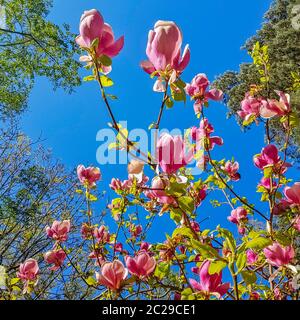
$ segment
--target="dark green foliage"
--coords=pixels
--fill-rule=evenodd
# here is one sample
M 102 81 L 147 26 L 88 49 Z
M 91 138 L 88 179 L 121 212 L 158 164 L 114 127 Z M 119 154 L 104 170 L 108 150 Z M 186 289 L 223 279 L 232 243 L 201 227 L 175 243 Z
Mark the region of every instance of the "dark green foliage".
M 0 112 L 3 117 L 11 116 L 21 112 L 26 108 L 29 95 L 37 76 L 46 76 L 53 84 L 54 89 L 61 87 L 68 92 L 72 91 L 74 87 L 80 85 L 80 79 L 78 75 L 78 69 L 80 65 L 73 56 L 78 52 L 74 41 L 75 35 L 70 32 L 69 26 L 65 24 L 62 28 L 47 20 L 48 15 L 52 5 L 52 0 L 0 0 L 0 5 L 5 8 L 5 25 L 0 27 Z

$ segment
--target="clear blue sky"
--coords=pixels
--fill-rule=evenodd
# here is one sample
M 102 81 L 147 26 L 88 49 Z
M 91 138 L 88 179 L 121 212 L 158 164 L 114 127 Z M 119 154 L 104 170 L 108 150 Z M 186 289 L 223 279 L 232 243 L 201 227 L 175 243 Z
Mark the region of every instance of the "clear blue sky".
M 255 1 L 251 0 L 176 1 L 172 0 L 135 1 L 131 0 L 106 0 L 100 1 L 86 0 L 60 1 L 56 0 L 49 18 L 58 24 L 65 22 L 70 24 L 72 31 L 77 33 L 80 16 L 84 10 L 95 8 L 101 11 L 106 21 L 112 25 L 117 37 L 125 34 L 125 47 L 119 56 L 114 59 L 112 77 L 116 85 L 109 91 L 118 96 L 119 100 L 113 103 L 113 110 L 118 120 L 127 120 L 130 128 L 146 128 L 157 116 L 161 95 L 152 91 L 153 81 L 139 68 L 139 62 L 144 59 L 148 32 L 157 20 L 173 20 L 181 27 L 184 37 L 184 44 L 189 43 L 191 51 L 191 61 L 183 76 L 188 83 L 196 73 L 203 72 L 211 79 L 227 70 L 237 70 L 241 62 L 250 60 L 247 54 L 240 49 L 244 42 L 259 29 L 263 20 L 263 15 L 270 5 L 270 0 Z M 85 83 L 70 96 L 60 90 L 53 92 L 48 81 L 44 79 L 38 79 L 30 99 L 30 109 L 23 118 L 23 129 L 32 139 L 41 135 L 47 140 L 43 143 L 53 150 L 53 154 L 71 168 L 80 163 L 87 164 L 96 164 L 95 154 L 98 146 L 95 137 L 98 130 L 107 126 L 109 119 L 100 98 L 96 83 Z M 226 107 L 221 104 L 212 104 L 207 114 L 214 125 L 217 134 L 223 137 L 225 143 L 224 147 L 217 147 L 213 154 L 216 159 L 235 157 L 240 163 L 243 180 L 237 184 L 237 190 L 246 195 L 254 202 L 258 199 L 255 189 L 261 175 L 252 163 L 252 157 L 261 150 L 264 143 L 262 129 L 255 127 L 247 133 L 243 133 L 233 119 L 226 121 Z M 170 111 L 166 111 L 160 127 L 173 128 L 187 128 L 198 123 L 194 115 L 191 102 L 186 105 L 178 104 Z M 216 210 L 208 203 L 202 206 L 200 218 L 210 217 L 203 227 L 212 227 L 221 222 L 229 226 L 226 218 L 229 214 L 229 210 L 226 206 Z M 107 189 L 112 176 L 126 178 L 126 166 L 101 166 L 103 177 L 102 188 Z M 164 226 L 165 230 L 173 226 L 169 223 Z M 87 75 L 83 68 L 82 75 Z M 165 217 L 159 221 L 167 221 Z

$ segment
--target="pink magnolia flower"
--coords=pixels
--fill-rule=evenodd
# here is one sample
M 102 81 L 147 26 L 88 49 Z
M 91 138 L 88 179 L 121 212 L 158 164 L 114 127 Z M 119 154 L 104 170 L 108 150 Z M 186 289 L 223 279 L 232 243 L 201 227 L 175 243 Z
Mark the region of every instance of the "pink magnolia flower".
M 262 106 L 260 110 L 260 113 L 261 117 L 268 119 L 273 117 L 276 116 L 282 116 L 287 114 L 291 111 L 290 102 L 290 98 L 289 94 L 285 94 L 284 92 L 280 91 L 274 91 L 279 95 L 280 99 L 279 101 L 274 99 L 263 100 Z
M 275 300 L 284 300 L 285 297 L 284 296 L 280 289 L 281 288 L 276 287 L 278 288 L 275 288 L 273 292 L 274 292 L 274 296 Z
M 141 234 L 143 230 L 141 225 L 137 225 L 131 224 L 129 230 L 131 234 L 132 237 L 137 237 Z
M 141 242 L 140 249 L 139 251 L 142 252 L 140 251 L 144 251 L 148 253 L 149 253 L 150 247 L 151 249 L 151 244 L 150 244 L 147 242 Z
M 84 223 L 83 223 L 81 227 L 81 235 L 83 239 L 91 239 L 92 235 L 93 235 L 94 227 L 89 225 L 90 224 Z
M 170 21 L 162 21 L 160 20 L 155 23 L 154 30 L 150 30 L 148 36 L 148 41 L 146 51 L 147 56 L 149 60 L 141 62 L 141 66 L 147 73 L 151 74 L 156 71 L 167 71 L 167 67 L 169 67 L 171 72 L 173 69 L 178 75 L 185 69 L 189 62 L 190 58 L 190 51 L 187 44 L 184 50 L 181 58 L 182 34 L 178 26 L 174 22 Z
M 241 103 L 241 110 L 237 113 L 241 118 L 247 121 L 252 117 L 256 118 L 260 116 L 263 118 L 267 119 L 271 118 L 275 116 L 282 116 L 288 114 L 290 111 L 290 96 L 280 91 L 274 91 L 279 95 L 280 99 L 279 101 L 274 99 L 265 99 L 261 97 L 256 97 L 252 96 L 249 92 L 245 94 L 245 99 Z
M 172 174 L 182 167 L 186 166 L 192 159 L 193 154 L 191 149 L 186 154 L 186 146 L 181 136 L 172 136 L 164 132 L 159 139 L 157 145 L 158 162 L 163 172 L 168 174 Z
M 157 198 L 158 201 L 163 204 L 171 204 L 175 205 L 176 204 L 176 200 L 171 196 L 167 195 L 165 191 L 164 191 L 168 185 L 169 181 L 158 176 L 155 176 L 152 181 L 151 190 L 149 190 L 145 191 L 145 195 L 150 199 Z
M 267 167 L 273 167 L 273 170 L 278 174 L 280 170 L 281 175 L 287 171 L 287 168 L 291 166 L 289 163 L 283 163 L 278 153 L 278 149 L 275 145 L 269 144 L 264 148 L 262 149 L 261 154 L 256 155 L 253 159 L 255 166 L 262 170 L 266 168 Z
M 262 103 L 263 99 L 261 98 L 256 98 L 252 96 L 251 95 L 250 93 L 246 93 L 244 100 L 241 103 L 241 110 L 237 112 L 239 116 L 243 119 L 247 121 L 249 121 L 251 117 L 257 118 L 260 114 L 260 110 L 262 106 Z
M 240 178 L 240 174 L 238 173 L 239 167 L 239 163 L 235 161 L 236 162 L 227 161 L 224 166 L 221 167 L 222 170 L 226 172 L 229 177 L 232 181 L 238 181 Z
M 295 252 L 292 246 L 288 246 L 284 247 L 279 244 L 279 243 L 275 242 L 274 243 L 263 250 L 268 262 L 274 266 L 280 267 L 289 264 L 293 259 L 295 255 Z
M 260 294 L 258 292 L 252 291 L 250 294 L 250 300 L 260 300 Z
M 254 163 L 259 169 L 263 169 L 268 166 L 273 165 L 274 165 L 280 162 L 280 158 L 278 154 L 278 150 L 276 146 L 271 144 L 269 144 L 264 148 L 262 149 L 261 154 L 255 156 L 254 159 Z
M 214 131 L 214 127 L 209 122 L 207 118 L 205 118 L 201 120 L 200 125 L 197 131 L 194 135 L 196 142 L 197 142 L 196 147 L 196 151 L 197 151 L 203 147 L 203 146 L 208 148 L 209 150 L 213 149 L 215 145 L 219 145 L 219 146 L 223 145 L 223 139 L 217 136 L 211 136 L 211 135 Z
M 113 30 L 109 24 L 105 23 L 103 18 L 99 11 L 92 9 L 93 10 L 84 11 L 83 15 L 81 16 L 79 29 L 80 35 L 76 37 L 76 41 L 79 46 L 83 48 L 90 48 L 93 42 L 97 37 L 99 40 L 98 46 L 95 48 L 97 56 L 105 55 L 111 57 L 117 56 L 122 49 L 124 45 L 124 35 L 115 41 Z
M 223 92 L 222 91 L 217 89 L 213 89 L 207 90 L 208 87 L 210 83 L 207 78 L 208 77 L 204 74 L 202 73 L 197 75 L 193 78 L 191 83 L 186 85 L 185 89 L 187 94 L 191 97 L 191 99 L 195 101 L 194 106 L 195 113 L 197 114 L 201 113 L 203 105 L 207 104 L 209 99 L 210 100 L 218 101 L 222 100 L 223 96 Z
M 209 271 L 210 261 L 206 260 L 202 264 L 198 271 L 198 274 L 200 278 L 200 283 L 193 279 L 190 279 L 190 283 L 195 290 L 202 292 L 206 295 L 208 296 L 211 294 L 215 295 L 219 297 L 220 297 L 225 294 L 230 287 L 230 283 L 226 283 L 222 284 L 222 272 L 213 274 L 209 274 Z
M 128 270 L 126 269 L 121 261 L 117 260 L 116 260 L 112 262 L 104 262 L 101 267 L 100 272 L 96 272 L 96 276 L 97 280 L 100 284 L 105 286 L 111 289 L 111 290 L 118 291 L 121 287 L 128 274 Z
M 258 254 L 253 251 L 253 250 L 250 249 L 246 251 L 247 261 L 248 264 L 251 265 L 255 264 L 257 262 L 258 258 Z
M 103 225 L 98 228 L 94 228 L 94 229 L 93 233 L 95 238 L 96 238 L 98 242 L 104 244 L 109 242 L 110 240 L 110 235 L 105 226 Z
M 155 258 L 150 256 L 147 252 L 140 252 L 137 256 L 133 258 L 129 256 L 125 256 L 125 262 L 129 272 L 133 275 L 134 275 L 142 279 L 147 277 L 151 275 L 154 271 L 156 266 L 156 262 Z
M 51 227 L 47 226 L 46 228 L 46 232 L 49 237 L 57 241 L 58 241 L 62 242 L 67 240 L 69 231 L 70 231 L 70 220 L 66 220 L 60 221 L 55 220 L 52 224 L 52 226 Z
M 300 205 L 300 182 L 296 182 L 292 187 L 287 187 L 284 189 L 284 193 L 288 203 L 289 203 L 293 205 Z
M 263 186 L 265 189 L 270 190 L 271 190 L 271 180 L 272 182 L 272 189 L 274 190 L 277 186 L 277 185 L 276 181 L 275 181 L 270 178 L 263 177 L 260 182 L 259 185 L 259 186 Z
M 192 229 L 196 232 L 200 232 L 200 226 L 196 221 L 192 221 L 191 224 Z
M 83 165 L 79 165 L 77 168 L 77 173 L 79 180 L 83 185 L 88 185 L 86 186 L 91 187 L 95 185 L 95 182 L 101 179 L 101 173 L 99 168 L 95 167 L 88 167 L 86 169 Z
M 55 271 L 59 269 L 62 265 L 66 257 L 64 250 L 60 249 L 58 250 L 53 250 L 49 251 L 44 254 L 44 258 L 46 262 L 53 265 L 54 266 L 50 267 L 50 270 Z
M 27 260 L 19 266 L 19 270 L 17 273 L 17 277 L 25 281 L 32 281 L 36 279 L 39 272 L 39 269 L 38 262 L 34 259 L 31 258 Z
M 231 222 L 235 224 L 239 224 L 240 222 L 245 221 L 247 220 L 247 216 L 248 214 L 246 209 L 242 207 L 239 207 L 231 211 L 231 214 L 227 219 Z

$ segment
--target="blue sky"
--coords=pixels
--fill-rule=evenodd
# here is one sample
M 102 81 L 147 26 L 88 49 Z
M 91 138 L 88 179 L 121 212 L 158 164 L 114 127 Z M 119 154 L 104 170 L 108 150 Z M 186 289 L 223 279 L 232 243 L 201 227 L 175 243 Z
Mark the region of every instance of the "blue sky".
M 116 85 L 108 91 L 120 97 L 112 105 L 117 120 L 128 120 L 129 128 L 146 128 L 156 119 L 162 95 L 152 92 L 153 80 L 139 68 L 139 62 L 144 59 L 148 32 L 157 20 L 174 20 L 183 30 L 184 44 L 189 43 L 191 51 L 191 61 L 182 78 L 188 83 L 198 73 L 203 72 L 207 74 L 210 80 L 227 70 L 237 70 L 241 62 L 250 61 L 247 53 L 240 49 L 244 42 L 260 28 L 264 13 L 270 6 L 271 0 L 254 1 L 250 0 L 177 1 L 171 0 L 138 1 L 128 0 L 101 1 L 89 0 L 55 1 L 49 18 L 57 24 L 69 23 L 73 32 L 77 33 L 80 16 L 84 10 L 95 8 L 102 13 L 106 21 L 112 25 L 116 38 L 125 34 L 125 46 L 120 55 L 114 59 L 112 77 Z M 46 79 L 41 78 L 37 81 L 30 98 L 30 110 L 22 117 L 23 130 L 33 139 L 41 136 L 46 139 L 44 144 L 52 149 L 54 156 L 58 158 L 70 168 L 76 167 L 79 163 L 96 165 L 96 150 L 99 145 L 95 138 L 98 130 L 106 127 L 109 119 L 101 100 L 96 83 L 84 83 L 73 95 L 68 95 L 61 90 L 54 92 Z M 215 127 L 216 134 L 224 138 L 225 146 L 214 149 L 213 156 L 218 159 L 235 157 L 240 163 L 243 180 L 237 184 L 237 189 L 241 194 L 246 195 L 254 202 L 259 199 L 254 190 L 262 174 L 252 165 L 252 157 L 261 150 L 264 144 L 262 127 L 256 127 L 244 134 L 233 119 L 226 120 L 226 106 L 213 102 L 206 114 Z M 182 103 L 177 103 L 172 110 L 165 112 L 161 124 L 161 128 L 186 128 L 199 124 L 189 101 L 185 107 Z M 214 209 L 208 203 L 201 207 L 199 220 L 210 217 L 203 227 L 212 227 L 219 223 L 229 224 L 226 219 L 230 210 L 225 207 Z M 126 178 L 126 167 L 118 165 L 101 166 L 103 177 L 102 188 L 106 190 L 112 177 Z M 165 217 L 160 220 L 166 222 L 166 229 L 172 227 Z M 82 76 L 87 75 L 86 71 L 82 68 Z

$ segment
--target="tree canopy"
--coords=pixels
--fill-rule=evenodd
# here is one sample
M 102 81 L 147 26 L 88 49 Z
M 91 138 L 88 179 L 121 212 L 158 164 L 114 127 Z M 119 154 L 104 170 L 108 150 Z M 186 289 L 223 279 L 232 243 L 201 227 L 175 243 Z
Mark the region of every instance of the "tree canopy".
M 80 85 L 80 79 L 78 75 L 79 62 L 74 57 L 76 50 L 74 39 L 74 35 L 71 33 L 69 25 L 65 24 L 61 27 L 46 19 L 52 6 L 52 0 L 0 0 L 0 6 L 5 9 L 1 11 L 5 22 L 0 29 L 0 110 L 2 117 L 12 116 L 21 112 L 27 107 L 28 98 L 37 76 L 46 76 L 53 84 L 54 88 L 61 87 L 70 93 L 76 85 Z

